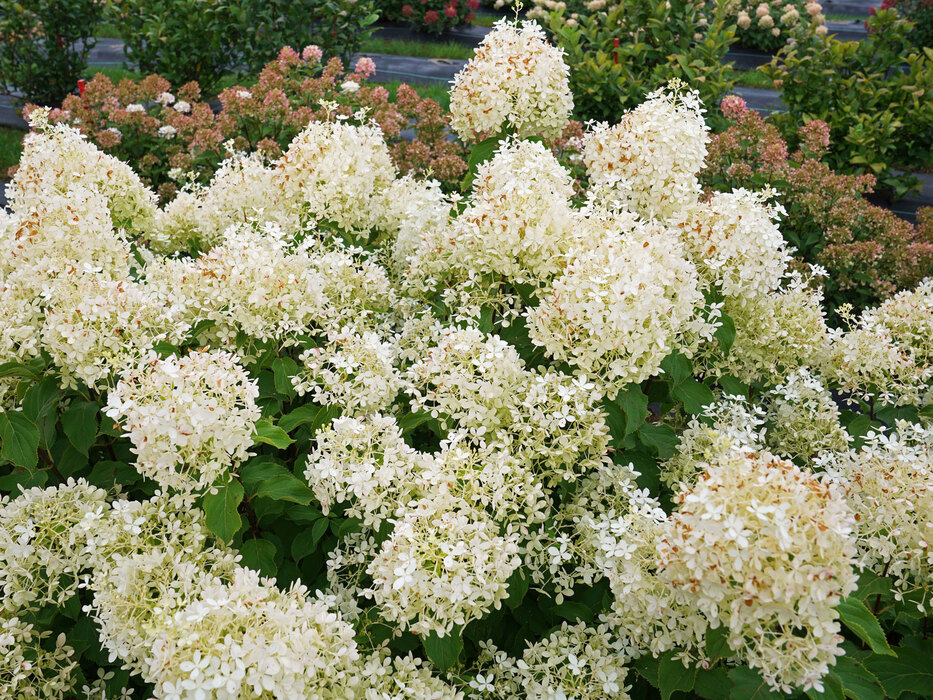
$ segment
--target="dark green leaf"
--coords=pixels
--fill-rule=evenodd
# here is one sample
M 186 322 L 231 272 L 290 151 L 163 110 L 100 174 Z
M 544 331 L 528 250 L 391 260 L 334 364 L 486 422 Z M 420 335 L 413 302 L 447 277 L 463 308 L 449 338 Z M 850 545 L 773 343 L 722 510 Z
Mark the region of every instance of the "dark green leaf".
M 500 138 L 498 135 L 486 139 L 475 145 L 470 154 L 467 166 L 468 171 L 461 184 L 461 192 L 468 192 L 472 186 L 479 166 L 486 161 L 492 158 L 499 146 Z
M 729 677 L 733 685 L 730 696 L 731 700 L 777 700 L 787 697 L 780 693 L 772 690 L 756 670 L 742 666 L 734 668 L 729 671 Z
M 37 380 L 41 375 L 39 371 L 29 365 L 15 362 L 0 363 L 0 378 L 16 377 L 34 380 Z
M 885 696 L 884 691 L 879 680 L 863 664 L 847 654 L 837 660 L 834 672 L 841 680 L 846 697 L 856 700 L 883 700 Z
M 434 632 L 422 638 L 422 643 L 427 656 L 436 668 L 442 673 L 456 665 L 463 649 L 463 644 L 459 628 L 454 628 L 453 632 L 441 638 Z
M 274 382 L 276 390 L 278 393 L 291 398 L 296 395 L 293 385 L 290 378 L 298 373 L 298 365 L 292 358 L 288 357 L 274 359 L 271 364 L 274 375 Z
M 688 379 L 674 386 L 671 392 L 673 398 L 682 401 L 687 412 L 694 415 L 701 413 L 704 407 L 714 401 L 714 397 L 712 391 L 704 384 L 692 379 Z
M 85 401 L 74 401 L 61 416 L 62 427 L 71 444 L 83 455 L 87 455 L 90 448 L 96 441 L 98 432 L 98 419 L 100 407 L 97 403 Z
M 314 495 L 308 485 L 299 479 L 291 472 L 274 462 L 259 460 L 251 460 L 241 469 L 241 478 L 244 485 L 251 494 L 276 500 L 283 500 L 303 505 L 307 505 L 314 499 Z
M 205 512 L 205 521 L 208 528 L 220 539 L 229 543 L 241 526 L 241 520 L 238 510 L 239 504 L 243 501 L 244 490 L 239 481 L 233 479 L 228 483 L 218 488 L 216 494 L 205 494 L 202 506 Z
M 242 565 L 259 572 L 263 577 L 276 577 L 277 569 L 275 562 L 276 547 L 273 543 L 265 539 L 254 538 L 244 542 L 240 549 Z
M 20 412 L 13 411 L 11 412 L 0 413 L 0 440 L 3 444 L 0 448 L 0 458 L 21 467 L 32 470 L 37 466 L 38 459 L 39 432 L 36 425 Z
M 645 654 L 636 660 L 633 665 L 636 671 L 655 688 L 659 688 L 659 660 L 653 657 L 649 654 Z
M 887 696 L 896 699 L 904 693 L 915 693 L 925 698 L 929 697 L 933 688 L 933 650 L 926 651 L 905 646 L 895 648 L 896 658 L 874 654 L 864 659 L 864 665 L 880 682 Z
M 23 414 L 32 421 L 38 424 L 39 420 L 51 411 L 61 396 L 61 391 L 56 378 L 48 377 L 31 386 L 24 396 L 22 402 Z
M 507 582 L 508 586 L 508 597 L 505 604 L 511 609 L 515 609 L 521 605 L 529 588 L 530 582 L 530 578 L 525 575 L 522 567 L 517 567 L 510 576 Z
M 679 438 L 670 426 L 645 423 L 639 430 L 638 434 L 640 439 L 647 445 L 657 448 L 658 454 L 661 458 L 666 459 L 674 455 L 679 442 Z
M 896 656 L 889 646 L 884 633 L 878 621 L 863 601 L 851 596 L 840 602 L 837 608 L 842 624 L 853 632 L 877 654 L 892 656 Z
M 721 325 L 713 335 L 720 343 L 724 354 L 728 354 L 735 340 L 736 330 L 733 320 L 729 315 L 723 312 L 721 316 Z
M 312 423 L 323 409 L 315 404 L 307 404 L 298 407 L 279 419 L 278 425 L 289 434 L 296 428 L 304 424 Z
M 806 691 L 806 696 L 812 700 L 845 700 L 842 679 L 835 673 L 831 671 L 821 679 L 824 687 L 823 691 L 819 692 L 812 688 Z
M 659 666 L 658 679 L 662 700 L 670 700 L 671 695 L 676 691 L 689 691 L 693 689 L 696 677 L 696 669 L 693 665 L 685 667 L 682 661 L 675 658 L 675 652 L 671 651 L 662 655 L 659 660 Z
M 695 683 L 694 691 L 697 695 L 706 700 L 729 700 L 732 686 L 731 682 L 728 676 L 728 670 L 723 667 L 717 667 L 706 670 L 698 670 Z
M 254 441 L 260 443 L 268 444 L 279 449 L 284 449 L 295 441 L 289 437 L 287 432 L 267 419 L 262 419 L 257 422 L 255 428 Z

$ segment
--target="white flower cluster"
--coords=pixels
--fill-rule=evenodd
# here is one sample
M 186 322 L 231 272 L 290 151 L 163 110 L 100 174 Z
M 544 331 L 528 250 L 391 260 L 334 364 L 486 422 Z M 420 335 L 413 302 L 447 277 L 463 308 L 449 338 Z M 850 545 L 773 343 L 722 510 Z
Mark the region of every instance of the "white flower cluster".
M 500 606 L 508 593 L 507 580 L 520 561 L 516 536 L 499 534 L 493 522 L 481 518 L 477 512 L 467 513 L 448 510 L 434 499 L 419 501 L 394 523 L 393 531 L 367 569 L 374 582 L 364 593 L 378 604 L 385 619 L 406 624 L 413 633 L 426 635 L 432 633 L 443 636 Z
M 775 193 L 767 191 L 752 193 L 742 188 L 729 193 L 716 193 L 707 201 L 692 204 L 678 214 L 672 224 L 679 230 L 689 252 L 706 282 L 721 291 L 724 296 L 735 298 L 752 298 L 766 294 L 776 289 L 786 270 L 790 257 L 782 235 L 775 222 L 783 211 L 780 205 L 769 205 L 765 202 Z
M 309 348 L 298 357 L 305 367 L 290 380 L 299 396 L 309 392 L 318 404 L 341 406 L 347 413 L 381 411 L 391 404 L 398 393 L 402 382 L 395 368 L 397 351 L 393 343 L 383 341 L 378 334 L 370 331 L 361 334 L 347 331 L 329 334 L 327 344 L 322 347 Z
M 685 430 L 681 433 L 676 455 L 665 461 L 662 466 L 661 479 L 673 488 L 681 484 L 687 486 L 693 483 L 698 473 L 707 464 L 713 462 L 735 450 L 744 448 L 757 449 L 764 445 L 765 435 L 765 413 L 763 409 L 750 403 L 740 396 L 727 396 L 704 407 L 700 415 L 691 419 Z
M 640 382 L 659 372 L 661 361 L 676 349 L 688 347 L 692 335 L 707 332 L 699 312 L 704 302 L 695 267 L 684 255 L 680 242 L 663 227 L 642 223 L 627 216 L 605 213 L 606 234 L 592 249 L 580 252 L 553 283 L 539 305 L 528 313 L 529 333 L 535 344 L 543 346 L 550 357 L 570 362 L 579 372 L 599 379 L 608 396 L 613 397 L 627 383 Z
M 397 696 L 393 691 L 401 681 L 433 698 L 456 698 L 461 696 L 412 657 L 392 658 L 383 650 L 364 656 L 355 642 L 353 628 L 332 611 L 333 598 L 308 595 L 307 589 L 297 584 L 284 591 L 249 569 L 238 566 L 232 552 L 212 546 L 190 498 L 158 494 L 148 502 L 123 501 L 105 502 L 104 492 L 78 481 L 58 488 L 31 491 L 3 505 L 4 517 L 0 518 L 0 560 L 11 561 L 23 552 L 11 546 L 9 512 L 17 513 L 28 523 L 53 516 L 72 524 L 64 534 L 18 529 L 19 547 L 33 545 L 49 550 L 48 558 L 69 561 L 68 571 L 79 575 L 94 597 L 86 608 L 99 627 L 103 647 L 154 688 L 155 697 L 164 700 L 317 697 L 336 697 L 365 700 Z M 0 681 L 5 697 L 62 698 L 71 688 L 72 652 L 60 637 L 54 648 L 37 646 L 41 635 L 15 617 L 6 619 L 0 627 Z M 40 602 L 32 598 L 21 601 L 29 607 Z M 42 564 L 35 562 L 34 579 Z
M 106 198 L 114 224 L 134 232 L 145 233 L 153 226 L 157 210 L 155 193 L 143 185 L 140 179 L 129 165 L 101 151 L 76 130 L 63 124 L 48 125 L 48 110 L 36 109 L 30 115 L 32 130 L 25 138 L 23 152 L 16 173 L 8 187 L 8 198 L 14 212 L 21 212 L 42 204 L 51 193 L 64 194 L 77 185 L 98 192 Z
M 464 141 L 472 141 L 483 135 L 493 135 L 507 129 L 522 139 L 530 136 L 557 137 L 568 122 L 573 105 L 573 97 L 569 87 L 569 68 L 563 60 L 563 50 L 548 43 L 544 32 L 536 22 L 509 22 L 503 18 L 486 36 L 465 68 L 454 78 L 450 104 L 451 126 Z
M 163 487 L 184 491 L 208 487 L 248 457 L 256 421 L 261 417 L 255 401 L 259 393 L 258 387 L 239 363 L 236 356 L 222 351 L 194 352 L 182 357 L 152 358 L 141 367 L 124 373 L 115 389 L 109 393 L 105 414 L 122 423 L 124 433 L 133 443 L 137 470 Z
M 141 359 L 149 348 L 159 341 L 179 342 L 187 327 L 173 318 L 172 312 L 142 286 L 130 280 L 112 281 L 95 274 L 78 274 L 63 280 L 49 291 L 45 317 L 41 332 L 41 344 L 60 368 L 63 385 L 75 386 L 79 380 L 91 387 L 101 388 L 112 385 L 114 373 L 129 367 Z
M 331 222 L 346 231 L 367 233 L 380 221 L 383 195 L 396 178 L 396 170 L 381 132 L 376 125 L 352 126 L 341 121 L 331 122 L 312 122 L 297 136 L 276 166 L 272 179 L 288 205 L 317 219 Z
M 826 452 L 843 452 L 847 450 L 851 439 L 840 423 L 840 410 L 821 379 L 804 368 L 791 374 L 768 394 L 768 420 L 770 427 L 767 434 L 769 447 L 779 454 L 793 459 L 808 460 Z
M 71 676 L 78 664 L 73 660 L 74 650 L 66 644 L 65 634 L 58 635 L 52 649 L 48 649 L 49 644 L 43 644 L 43 639 L 50 636 L 49 632 L 40 633 L 34 626 L 16 617 L 0 619 L 0 697 L 22 700 L 62 700 L 74 691 L 75 679 Z
M 227 229 L 234 224 L 242 221 L 274 222 L 287 232 L 294 233 L 299 227 L 298 212 L 286 202 L 283 192 L 273 184 L 274 170 L 264 164 L 258 154 L 234 154 L 218 168 L 207 188 L 192 186 L 182 191 L 159 214 L 156 227 L 149 236 L 149 245 L 154 252 L 163 253 L 188 250 L 193 245 L 205 251 L 222 243 Z
M 489 642 L 482 645 L 481 670 L 470 684 L 472 691 L 470 698 L 559 698 L 628 700 L 630 687 L 625 684 L 628 672 L 624 656 L 614 641 L 608 626 L 590 627 L 583 623 L 571 624 L 564 622 L 560 629 L 525 649 L 521 659 L 513 659 Z
M 853 570 L 855 550 L 851 535 L 855 521 L 840 488 L 819 480 L 812 473 L 764 452 L 737 450 L 709 464 L 694 486 L 676 495 L 677 509 L 671 517 L 669 530 L 659 541 L 661 578 L 675 588 L 682 603 L 698 608 L 709 620 L 711 627 L 725 626 L 729 646 L 744 662 L 760 670 L 767 683 L 788 693 L 794 686 L 821 689 L 821 679 L 842 652 L 836 604 L 855 590 L 857 577 Z
M 599 124 L 585 136 L 583 155 L 586 168 L 595 196 L 611 204 L 622 206 L 644 216 L 667 218 L 684 208 L 697 203 L 701 189 L 697 176 L 704 165 L 709 130 L 702 116 L 703 110 L 697 92 L 687 90 L 681 83 L 671 83 L 668 87 L 649 94 L 644 103 L 625 114 L 617 125 Z
M 929 613 L 933 605 L 933 551 L 929 545 L 933 540 L 933 435 L 928 429 L 900 422 L 891 434 L 871 433 L 860 451 L 851 451 L 822 460 L 824 467 L 842 486 L 856 515 L 859 565 L 881 576 L 888 576 L 894 583 L 896 598 L 910 601 L 923 613 Z

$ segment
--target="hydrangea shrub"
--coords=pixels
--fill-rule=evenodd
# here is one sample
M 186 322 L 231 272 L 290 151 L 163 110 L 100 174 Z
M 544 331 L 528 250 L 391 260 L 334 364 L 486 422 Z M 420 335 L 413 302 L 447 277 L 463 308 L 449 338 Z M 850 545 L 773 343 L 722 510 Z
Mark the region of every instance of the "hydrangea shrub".
M 751 697 L 926 694 L 933 563 L 928 547 L 933 464 L 931 421 L 933 282 L 929 279 L 832 327 L 827 323 L 817 269 L 793 270 L 770 193 L 740 189 L 705 199 L 697 182 L 710 146 L 699 97 L 681 82 L 662 86 L 614 126 L 596 126 L 585 136 L 589 190 L 580 201 L 569 173 L 533 132 L 528 104 L 539 105 L 544 134 L 568 119 L 566 104 L 514 92 L 553 62 L 538 34 L 521 25 L 499 25 L 500 51 L 479 53 L 453 87 L 469 137 L 483 108 L 460 95 L 501 65 L 503 100 L 495 141 L 477 144 L 462 194 L 446 195 L 436 182 L 400 174 L 377 124 L 312 120 L 272 162 L 234 154 L 211 185 L 163 208 L 131 168 L 38 110 L 0 222 L 0 311 L 5 323 L 0 350 L 0 586 L 2 592 L 0 691 L 20 697 L 291 698 L 506 698 Z M 547 76 L 548 94 L 570 95 L 565 71 Z M 663 168 L 673 152 L 685 154 L 678 167 Z

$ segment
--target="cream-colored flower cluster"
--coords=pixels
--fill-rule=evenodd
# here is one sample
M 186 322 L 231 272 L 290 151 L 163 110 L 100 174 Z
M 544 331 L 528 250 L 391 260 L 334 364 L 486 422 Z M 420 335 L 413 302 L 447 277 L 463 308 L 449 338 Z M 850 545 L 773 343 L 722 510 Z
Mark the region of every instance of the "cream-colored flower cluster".
M 329 334 L 326 346 L 310 348 L 302 353 L 299 358 L 304 369 L 290 379 L 298 395 L 310 394 L 318 404 L 339 406 L 348 413 L 380 411 L 392 403 L 398 393 L 402 383 L 395 366 L 397 352 L 393 343 L 382 340 L 378 334 L 368 331 L 361 334 L 350 331 Z
M 767 191 L 753 193 L 740 188 L 730 193 L 715 193 L 709 200 L 691 205 L 675 216 L 672 225 L 680 230 L 683 241 L 704 280 L 729 298 L 752 298 L 766 294 L 776 289 L 784 275 L 790 258 L 785 241 L 776 223 L 783 210 L 779 205 L 768 205 L 766 201 L 776 193 Z
M 67 570 L 78 575 L 94 598 L 85 609 L 97 623 L 104 649 L 154 688 L 155 697 L 167 700 L 315 697 L 378 698 L 400 679 L 438 699 L 463 697 L 410 656 L 394 658 L 382 649 L 365 655 L 356 644 L 353 628 L 333 610 L 334 598 L 310 594 L 301 584 L 279 590 L 272 581 L 238 565 L 232 552 L 213 544 L 190 498 L 159 494 L 145 502 L 118 500 L 108 503 L 104 491 L 73 481 L 56 488 L 31 491 L 3 505 L 4 513 L 19 512 L 21 522 L 48 522 L 50 514 L 71 525 L 67 538 L 13 525 L 6 517 L 0 518 L 0 560 L 12 561 L 23 552 L 12 547 L 10 533 L 17 533 L 20 545 L 47 549 L 49 558 L 68 562 Z M 37 646 L 41 635 L 13 616 L 0 626 L 0 648 L 5 650 L 0 668 L 0 681 L 10 697 L 61 698 L 71 689 L 72 653 L 61 637 L 53 648 Z M 41 602 L 32 598 L 20 601 L 28 607 Z M 6 600 L 14 613 L 22 607 Z
M 845 492 L 857 519 L 858 562 L 860 566 L 869 569 L 879 576 L 887 576 L 893 581 L 896 598 L 909 601 L 925 614 L 933 608 L 933 551 L 930 546 L 933 536 L 933 434 L 928 429 L 906 423 L 898 423 L 895 430 L 888 434 L 872 433 L 859 451 L 850 451 L 821 460 L 825 469 L 837 480 Z
M 62 384 L 75 387 L 79 380 L 90 387 L 102 388 L 113 385 L 115 372 L 128 368 L 141 359 L 149 348 L 160 341 L 179 342 L 187 326 L 173 319 L 171 311 L 141 285 L 130 280 L 112 281 L 95 274 L 84 273 L 73 276 L 51 288 L 40 338 L 43 347 L 61 370 Z
M 63 124 L 48 125 L 48 110 L 37 109 L 30 115 L 32 130 L 24 139 L 24 149 L 16 173 L 8 187 L 8 198 L 14 213 L 24 212 L 33 207 L 41 207 L 51 193 L 64 194 L 76 186 L 99 192 L 106 200 L 114 223 L 134 233 L 146 233 L 153 225 L 157 212 L 157 198 L 154 192 L 144 186 L 130 165 L 102 152 L 75 129 Z
M 154 480 L 163 488 L 185 491 L 205 488 L 224 477 L 249 456 L 248 448 L 252 445 L 254 428 L 261 415 L 256 400 L 260 390 L 234 355 L 223 351 L 194 352 L 182 357 L 152 358 L 141 367 L 124 373 L 115 389 L 109 392 L 105 414 L 122 424 L 123 433 L 130 438 L 137 458 L 134 466 L 143 475 Z
M 709 129 L 703 118 L 703 110 L 697 92 L 686 90 L 684 85 L 673 83 L 668 87 L 649 94 L 644 103 L 623 115 L 617 125 L 599 124 L 584 137 L 583 155 L 586 171 L 596 196 L 607 203 L 627 208 L 641 215 L 664 219 L 689 206 L 697 203 L 701 190 L 697 177 L 704 164 Z
M 353 126 L 342 121 L 312 122 L 297 136 L 276 166 L 272 178 L 288 205 L 319 220 L 331 222 L 346 231 L 367 233 L 380 221 L 383 194 L 395 180 L 397 174 L 387 146 L 378 127 L 374 125 Z
M 681 602 L 697 608 L 709 619 L 711 627 L 725 626 L 728 645 L 739 658 L 760 671 L 768 683 L 787 692 L 796 687 L 821 689 L 821 679 L 842 652 L 836 604 L 855 590 L 857 577 L 854 571 L 855 549 L 851 535 L 856 522 L 841 489 L 788 462 L 766 453 L 737 450 L 710 463 L 692 487 L 676 495 L 677 510 L 672 514 L 669 529 L 659 541 L 660 576 L 675 589 Z
M 674 489 L 680 484 L 688 486 L 694 482 L 698 473 L 707 464 L 713 462 L 737 449 L 758 449 L 764 445 L 765 435 L 765 411 L 740 396 L 725 396 L 705 407 L 699 416 L 691 418 L 687 426 L 680 435 L 680 441 L 675 455 L 664 462 L 661 469 L 661 479 Z
M 821 378 L 802 368 L 791 374 L 767 395 L 769 428 L 767 435 L 769 447 L 776 452 L 789 458 L 806 461 L 826 452 L 845 452 L 848 448 L 851 438 L 840 423 L 840 410 Z
M 472 141 L 483 135 L 493 135 L 507 130 L 521 138 L 540 136 L 546 138 L 559 136 L 568 121 L 573 107 L 573 98 L 569 85 L 569 68 L 563 60 L 563 50 L 548 43 L 543 30 L 534 22 L 510 22 L 504 19 L 498 22 L 476 50 L 475 55 L 454 79 L 450 102 L 451 126 L 464 141 Z
M 62 700 L 75 690 L 76 678 L 72 675 L 78 664 L 73 660 L 74 650 L 66 644 L 66 637 L 63 633 L 57 636 L 51 649 L 44 641 L 52 633 L 37 631 L 33 625 L 17 617 L 0 618 L 0 697 L 27 700 Z
M 513 570 L 520 565 L 517 537 L 510 534 L 500 535 L 494 523 L 481 517 L 479 513 L 451 511 L 435 499 L 426 499 L 415 504 L 396 520 L 393 531 L 367 569 L 374 583 L 362 593 L 375 601 L 386 620 L 402 623 L 415 633 L 445 635 L 500 606 L 508 593 L 507 581 Z
M 628 672 L 625 656 L 621 653 L 607 625 L 588 626 L 584 623 L 571 624 L 564 622 L 561 627 L 540 641 L 528 646 L 520 659 L 511 658 L 489 641 L 483 645 L 480 660 L 480 670 L 475 679 L 470 682 L 471 698 L 500 698 L 504 700 L 518 697 L 541 698 L 575 698 L 627 700 L 629 687 L 625 682 Z
M 711 334 L 699 313 L 704 302 L 695 266 L 685 257 L 680 241 L 665 228 L 635 220 L 626 215 L 605 212 L 606 231 L 602 239 L 590 249 L 580 251 L 547 291 L 539 305 L 528 312 L 529 333 L 534 343 L 544 347 L 550 357 L 569 362 L 580 372 L 598 380 L 608 396 L 613 397 L 625 384 L 642 381 L 659 372 L 661 361 L 675 349 L 688 348 L 692 338 L 701 333 Z

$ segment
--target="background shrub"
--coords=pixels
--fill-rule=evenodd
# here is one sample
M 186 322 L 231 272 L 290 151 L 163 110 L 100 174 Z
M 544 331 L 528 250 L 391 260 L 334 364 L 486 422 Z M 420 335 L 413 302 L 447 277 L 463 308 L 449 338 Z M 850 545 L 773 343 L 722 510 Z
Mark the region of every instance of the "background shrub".
M 229 87 L 218 96 L 222 108 L 216 115 L 203 97 L 196 81 L 174 89 L 169 81 L 155 74 L 139 81 L 123 80 L 116 84 L 100 73 L 87 84 L 84 97 L 73 95 L 66 99 L 61 110 L 52 111 L 51 120 L 73 125 L 109 154 L 135 162 L 145 183 L 158 191 L 163 201 L 172 199 L 181 185 L 188 182 L 207 183 L 227 154 L 225 143 L 231 141 L 235 149 L 277 158 L 309 121 L 351 117 L 362 109 L 382 128 L 398 167 L 404 171 L 428 172 L 451 187 L 458 182 L 466 167 L 461 146 L 446 140 L 447 118 L 439 104 L 404 85 L 397 89 L 397 102 L 391 102 L 385 87 L 366 84 L 375 66 L 367 59 L 360 59 L 354 72 L 346 72 L 339 57 L 320 64 L 320 49 L 311 46 L 300 55 L 288 47 L 263 69 L 254 85 Z M 415 137 L 406 141 L 401 132 L 411 126 Z
M 479 0 L 388 0 L 381 3 L 379 9 L 385 19 L 396 21 L 407 21 L 416 29 L 438 34 L 445 30 L 462 23 L 471 21 L 479 4 Z
M 898 15 L 910 21 L 914 24 L 908 34 L 908 39 L 912 45 L 918 48 L 933 46 L 933 0 L 883 0 L 881 6 L 883 10 L 893 9 L 897 11 Z M 876 8 L 871 8 L 873 15 Z
M 913 286 L 933 271 L 933 216 L 923 215 L 917 228 L 889 211 L 871 204 L 863 197 L 874 189 L 875 178 L 869 174 L 858 176 L 838 173 L 819 160 L 830 146 L 829 127 L 823 122 L 811 121 L 798 131 L 799 149 L 792 153 L 776 127 L 748 108 L 740 98 L 731 96 L 723 100 L 722 109 L 729 128 L 713 137 L 706 168 L 700 177 L 705 187 L 721 191 L 742 187 L 752 189 L 774 187 L 787 213 L 780 228 L 801 262 L 820 264 L 830 272 L 825 282 L 827 302 L 831 308 L 847 302 L 861 307 L 886 298 L 898 290 Z
M 76 85 L 77 80 L 86 68 L 88 51 L 94 46 L 93 32 L 102 14 L 102 4 L 97 0 L 0 0 L 0 90 L 20 92 L 26 100 L 48 105 L 57 105 Z
M 569 21 L 562 10 L 552 13 L 549 22 L 550 29 L 567 53 L 565 59 L 571 69 L 571 85 L 575 98 L 575 113 L 581 119 L 615 120 L 622 111 L 639 103 L 650 92 L 673 78 L 680 78 L 696 88 L 705 104 L 713 104 L 733 87 L 729 67 L 721 63 L 735 35 L 735 23 L 727 16 L 727 3 L 719 2 L 711 17 L 707 3 L 694 0 L 635 0 L 608 10 L 579 15 L 578 20 Z
M 339 55 L 347 59 L 371 33 L 366 29 L 378 18 L 371 0 L 122 0 L 110 5 L 110 19 L 119 29 L 126 43 L 127 56 L 141 71 L 159 73 L 175 84 L 196 81 L 207 92 L 213 91 L 223 73 L 237 66 L 255 70 L 274 57 L 277 47 L 290 44 L 303 45 L 312 42 L 321 47 L 327 57 Z
M 786 50 L 765 71 L 779 82 L 788 113 L 778 120 L 787 136 L 801 123 L 817 118 L 829 124 L 831 145 L 826 157 L 829 166 L 847 171 L 874 174 L 881 185 L 901 196 L 908 188 L 912 177 L 895 173 L 894 168 L 923 169 L 933 166 L 933 50 L 913 51 L 908 42 L 909 24 L 890 11 L 882 11 L 868 21 L 871 32 L 862 42 L 822 41 L 814 38 Z
M 799 41 L 812 32 L 822 36 L 826 36 L 825 17 L 822 13 L 822 6 L 817 2 L 809 0 L 773 0 L 762 2 L 754 0 L 742 0 L 735 6 L 738 42 L 743 46 L 769 52 L 775 51 L 786 45 L 790 41 Z

